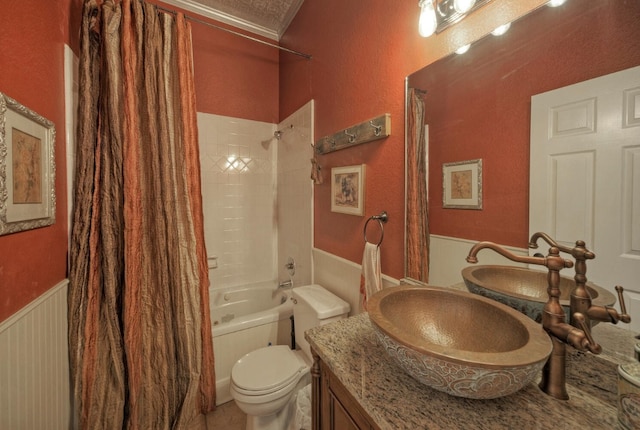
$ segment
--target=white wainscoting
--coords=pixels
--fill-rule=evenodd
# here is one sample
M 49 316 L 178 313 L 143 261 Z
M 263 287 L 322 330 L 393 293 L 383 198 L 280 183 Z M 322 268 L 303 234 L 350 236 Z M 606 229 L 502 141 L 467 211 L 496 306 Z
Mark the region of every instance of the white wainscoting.
M 466 258 L 470 250 L 477 241 L 434 235 L 430 235 L 430 264 L 429 285 L 448 287 L 461 283 L 463 280 L 461 273 L 462 269 L 472 264 L 466 262 Z M 513 266 L 526 267 L 526 265 L 511 261 L 491 250 L 481 250 L 478 254 L 478 265 L 509 265 Z M 503 246 L 504 248 L 517 255 L 525 256 L 529 254 L 527 249 L 508 246 Z M 543 246 L 541 251 L 546 253 Z
M 314 247 L 313 252 L 314 274 L 314 282 L 319 284 L 348 302 L 351 306 L 350 315 L 355 315 L 361 312 L 359 289 L 361 270 L 361 265 Z M 462 269 L 470 265 L 465 259 L 469 251 L 477 241 L 435 235 L 431 235 L 430 243 L 431 247 L 430 256 L 430 285 L 446 287 L 457 285 L 463 282 L 461 274 Z M 478 255 L 479 264 L 487 264 L 508 265 L 526 267 L 526 265 L 513 262 L 490 250 L 481 250 Z M 399 280 L 383 274 L 383 283 L 385 287 L 399 285 Z M 507 246 L 503 247 L 516 255 L 527 255 L 528 249 Z
M 68 280 L 64 280 L 14 315 L 0 324 L 0 429 L 22 430 L 55 429 L 66 430 L 70 428 L 70 394 L 67 333 L 67 298 Z

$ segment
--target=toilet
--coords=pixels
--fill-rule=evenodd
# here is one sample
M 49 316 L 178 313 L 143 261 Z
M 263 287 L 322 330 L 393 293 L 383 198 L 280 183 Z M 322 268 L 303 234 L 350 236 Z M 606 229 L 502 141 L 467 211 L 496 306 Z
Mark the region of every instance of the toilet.
M 304 337 L 304 332 L 313 327 L 329 323 L 346 317 L 350 309 L 349 304 L 317 284 L 292 288 L 292 295 L 296 345 L 301 348 L 295 351 L 284 345 L 263 347 L 247 354 L 238 360 L 231 370 L 230 393 L 239 408 L 247 414 L 247 430 L 282 430 L 292 428 L 296 409 L 295 396 L 300 390 L 311 382 L 310 371 L 312 360 L 309 344 Z

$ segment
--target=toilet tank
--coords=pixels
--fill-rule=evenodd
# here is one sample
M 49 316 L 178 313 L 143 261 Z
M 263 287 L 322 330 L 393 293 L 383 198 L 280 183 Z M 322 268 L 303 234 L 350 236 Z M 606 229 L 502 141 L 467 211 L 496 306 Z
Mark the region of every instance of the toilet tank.
M 313 284 L 292 289 L 294 301 L 293 311 L 294 315 L 295 333 L 296 344 L 302 349 L 311 361 L 310 347 L 304 336 L 304 332 L 311 328 L 345 318 L 350 310 L 350 305 L 345 301 L 335 295 L 317 284 Z

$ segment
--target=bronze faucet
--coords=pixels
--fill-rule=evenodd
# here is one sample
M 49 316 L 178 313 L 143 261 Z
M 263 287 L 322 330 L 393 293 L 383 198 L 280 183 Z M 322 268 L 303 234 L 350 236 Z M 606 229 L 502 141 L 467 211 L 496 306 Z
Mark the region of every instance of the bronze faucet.
M 586 287 L 587 278 L 586 273 L 587 268 L 586 264 L 586 260 L 595 258 L 595 254 L 587 249 L 584 241 L 580 240 L 576 241 L 575 247 L 571 248 L 559 244 L 545 233 L 541 232 L 536 232 L 531 237 L 528 246 L 532 249 L 538 249 L 537 241 L 540 237 L 551 246 L 559 249 L 559 251 L 572 255 L 576 259 L 575 268 L 575 274 L 574 278 L 576 286 L 571 293 L 570 302 L 570 323 L 574 326 L 580 328 L 580 323 L 574 320 L 574 316 L 576 312 L 582 314 L 588 327 L 592 327 L 591 320 L 594 320 L 616 324 L 620 321 L 628 324 L 632 318 L 626 313 L 626 308 L 623 296 L 623 287 L 617 285 L 615 288 L 618 294 L 618 300 L 622 311 L 619 314 L 613 307 L 592 305 L 592 298 Z
M 559 271 L 564 268 L 569 268 L 573 266 L 573 262 L 560 257 L 558 248 L 552 246 L 549 251 L 549 255 L 545 257 L 535 256 L 518 256 L 492 242 L 479 242 L 473 246 L 465 260 L 470 263 L 477 263 L 477 253 L 482 249 L 489 248 L 509 259 L 520 263 L 542 265 L 548 268 L 548 300 L 544 305 L 542 317 L 542 326 L 549 335 L 552 342 L 552 353 L 543 369 L 542 377 L 539 387 L 547 394 L 566 401 L 569 397 L 566 390 L 566 343 L 582 351 L 588 350 L 597 355 L 603 350 L 593 339 L 583 316 L 578 313 L 573 317 L 581 327 L 579 329 L 565 322 L 565 314 L 559 302 L 560 292 L 559 288 L 560 280 Z

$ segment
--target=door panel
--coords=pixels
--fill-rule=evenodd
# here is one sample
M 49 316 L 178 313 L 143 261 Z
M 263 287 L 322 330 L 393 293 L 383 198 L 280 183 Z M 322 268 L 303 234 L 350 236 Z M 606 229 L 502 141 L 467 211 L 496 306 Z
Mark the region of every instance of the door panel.
M 632 322 L 627 328 L 640 330 L 640 66 L 541 94 L 532 96 L 531 128 L 530 209 L 530 234 L 542 230 L 564 245 L 573 246 L 576 240 L 582 239 L 596 255 L 596 259 L 588 262 L 587 276 L 589 280 L 614 292 L 615 284 L 624 286 L 628 312 L 632 317 Z

